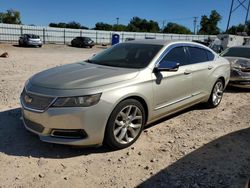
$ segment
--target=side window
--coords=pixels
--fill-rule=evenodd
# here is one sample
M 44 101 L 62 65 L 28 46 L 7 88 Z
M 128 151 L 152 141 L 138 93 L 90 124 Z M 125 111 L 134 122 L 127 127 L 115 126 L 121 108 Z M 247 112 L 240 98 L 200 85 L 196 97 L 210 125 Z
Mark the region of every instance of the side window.
M 213 53 L 207 50 L 206 52 L 207 52 L 208 61 L 213 61 L 215 57 Z
M 192 64 L 194 64 L 208 61 L 208 59 L 207 50 L 195 47 L 188 47 L 190 55 L 190 60 Z
M 162 60 L 161 62 L 166 61 L 171 61 L 176 62 L 181 64 L 179 65 L 187 65 L 188 63 L 185 51 L 184 52 L 184 47 L 178 47 L 174 48 L 169 52 L 167 54 Z

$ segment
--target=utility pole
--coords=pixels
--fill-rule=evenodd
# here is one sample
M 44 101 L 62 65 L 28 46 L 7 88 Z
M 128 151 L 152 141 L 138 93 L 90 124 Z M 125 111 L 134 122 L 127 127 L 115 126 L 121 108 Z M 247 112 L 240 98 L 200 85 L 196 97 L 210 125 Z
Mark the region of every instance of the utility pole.
M 244 8 L 246 12 L 245 23 L 244 31 L 246 31 L 247 27 L 247 24 L 249 12 L 250 4 L 250 0 L 237 0 L 238 4 L 239 5 L 235 4 L 235 0 L 232 0 L 231 4 L 230 11 L 227 24 L 226 32 L 228 32 L 229 27 L 231 19 L 232 13 L 236 11 L 239 7 L 243 7 Z M 245 4 L 247 4 L 244 2 L 248 2 L 248 3 L 247 7 Z M 235 5 L 237 6 L 234 6 Z
M 196 29 L 197 21 L 198 17 L 196 15 L 194 18 L 194 34 L 196 34 Z
M 244 32 L 247 32 L 247 24 L 249 12 L 250 6 L 250 0 L 249 0 L 247 10 L 246 18 L 245 19 L 245 23 Z
M 164 30 L 166 20 L 163 20 L 162 23 L 162 30 Z
M 117 25 L 119 25 L 119 17 L 116 18 L 117 22 Z

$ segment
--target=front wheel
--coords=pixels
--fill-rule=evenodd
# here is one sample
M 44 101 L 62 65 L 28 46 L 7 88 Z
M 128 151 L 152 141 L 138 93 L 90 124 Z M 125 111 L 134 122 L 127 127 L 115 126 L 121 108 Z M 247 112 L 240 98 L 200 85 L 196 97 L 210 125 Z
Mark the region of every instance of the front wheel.
M 224 89 L 224 85 L 222 80 L 220 79 L 218 79 L 214 85 L 212 91 L 210 95 L 210 97 L 206 104 L 209 108 L 213 108 L 217 107 L 220 103 L 222 99 Z
M 105 143 L 107 144 L 114 149 L 122 149 L 127 147 L 131 145 L 137 140 L 141 133 L 145 123 L 145 112 L 144 108 L 141 103 L 134 99 L 127 99 L 118 104 L 115 108 L 111 114 L 107 124 L 105 135 Z

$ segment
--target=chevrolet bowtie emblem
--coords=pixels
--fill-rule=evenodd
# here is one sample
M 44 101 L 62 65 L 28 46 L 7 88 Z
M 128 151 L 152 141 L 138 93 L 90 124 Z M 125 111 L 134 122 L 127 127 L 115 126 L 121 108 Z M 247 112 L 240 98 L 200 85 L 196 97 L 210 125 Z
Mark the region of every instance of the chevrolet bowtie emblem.
M 30 96 L 26 95 L 25 95 L 24 99 L 26 103 L 31 103 L 32 102 L 32 98 Z

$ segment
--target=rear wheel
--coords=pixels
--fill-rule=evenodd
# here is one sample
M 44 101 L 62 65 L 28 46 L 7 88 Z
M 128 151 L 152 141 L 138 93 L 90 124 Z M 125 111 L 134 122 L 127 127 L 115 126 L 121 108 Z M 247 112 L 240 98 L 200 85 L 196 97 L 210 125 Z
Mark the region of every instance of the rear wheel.
M 131 145 L 137 140 L 140 135 L 145 123 L 145 111 L 141 103 L 134 99 L 127 99 L 118 104 L 111 114 L 107 124 L 105 136 L 105 141 L 108 145 L 114 149 L 120 149 L 125 148 Z
M 222 99 L 224 89 L 224 85 L 222 80 L 220 79 L 218 79 L 214 85 L 214 86 L 210 95 L 210 97 L 206 104 L 208 107 L 213 108 L 217 107 L 220 103 Z

